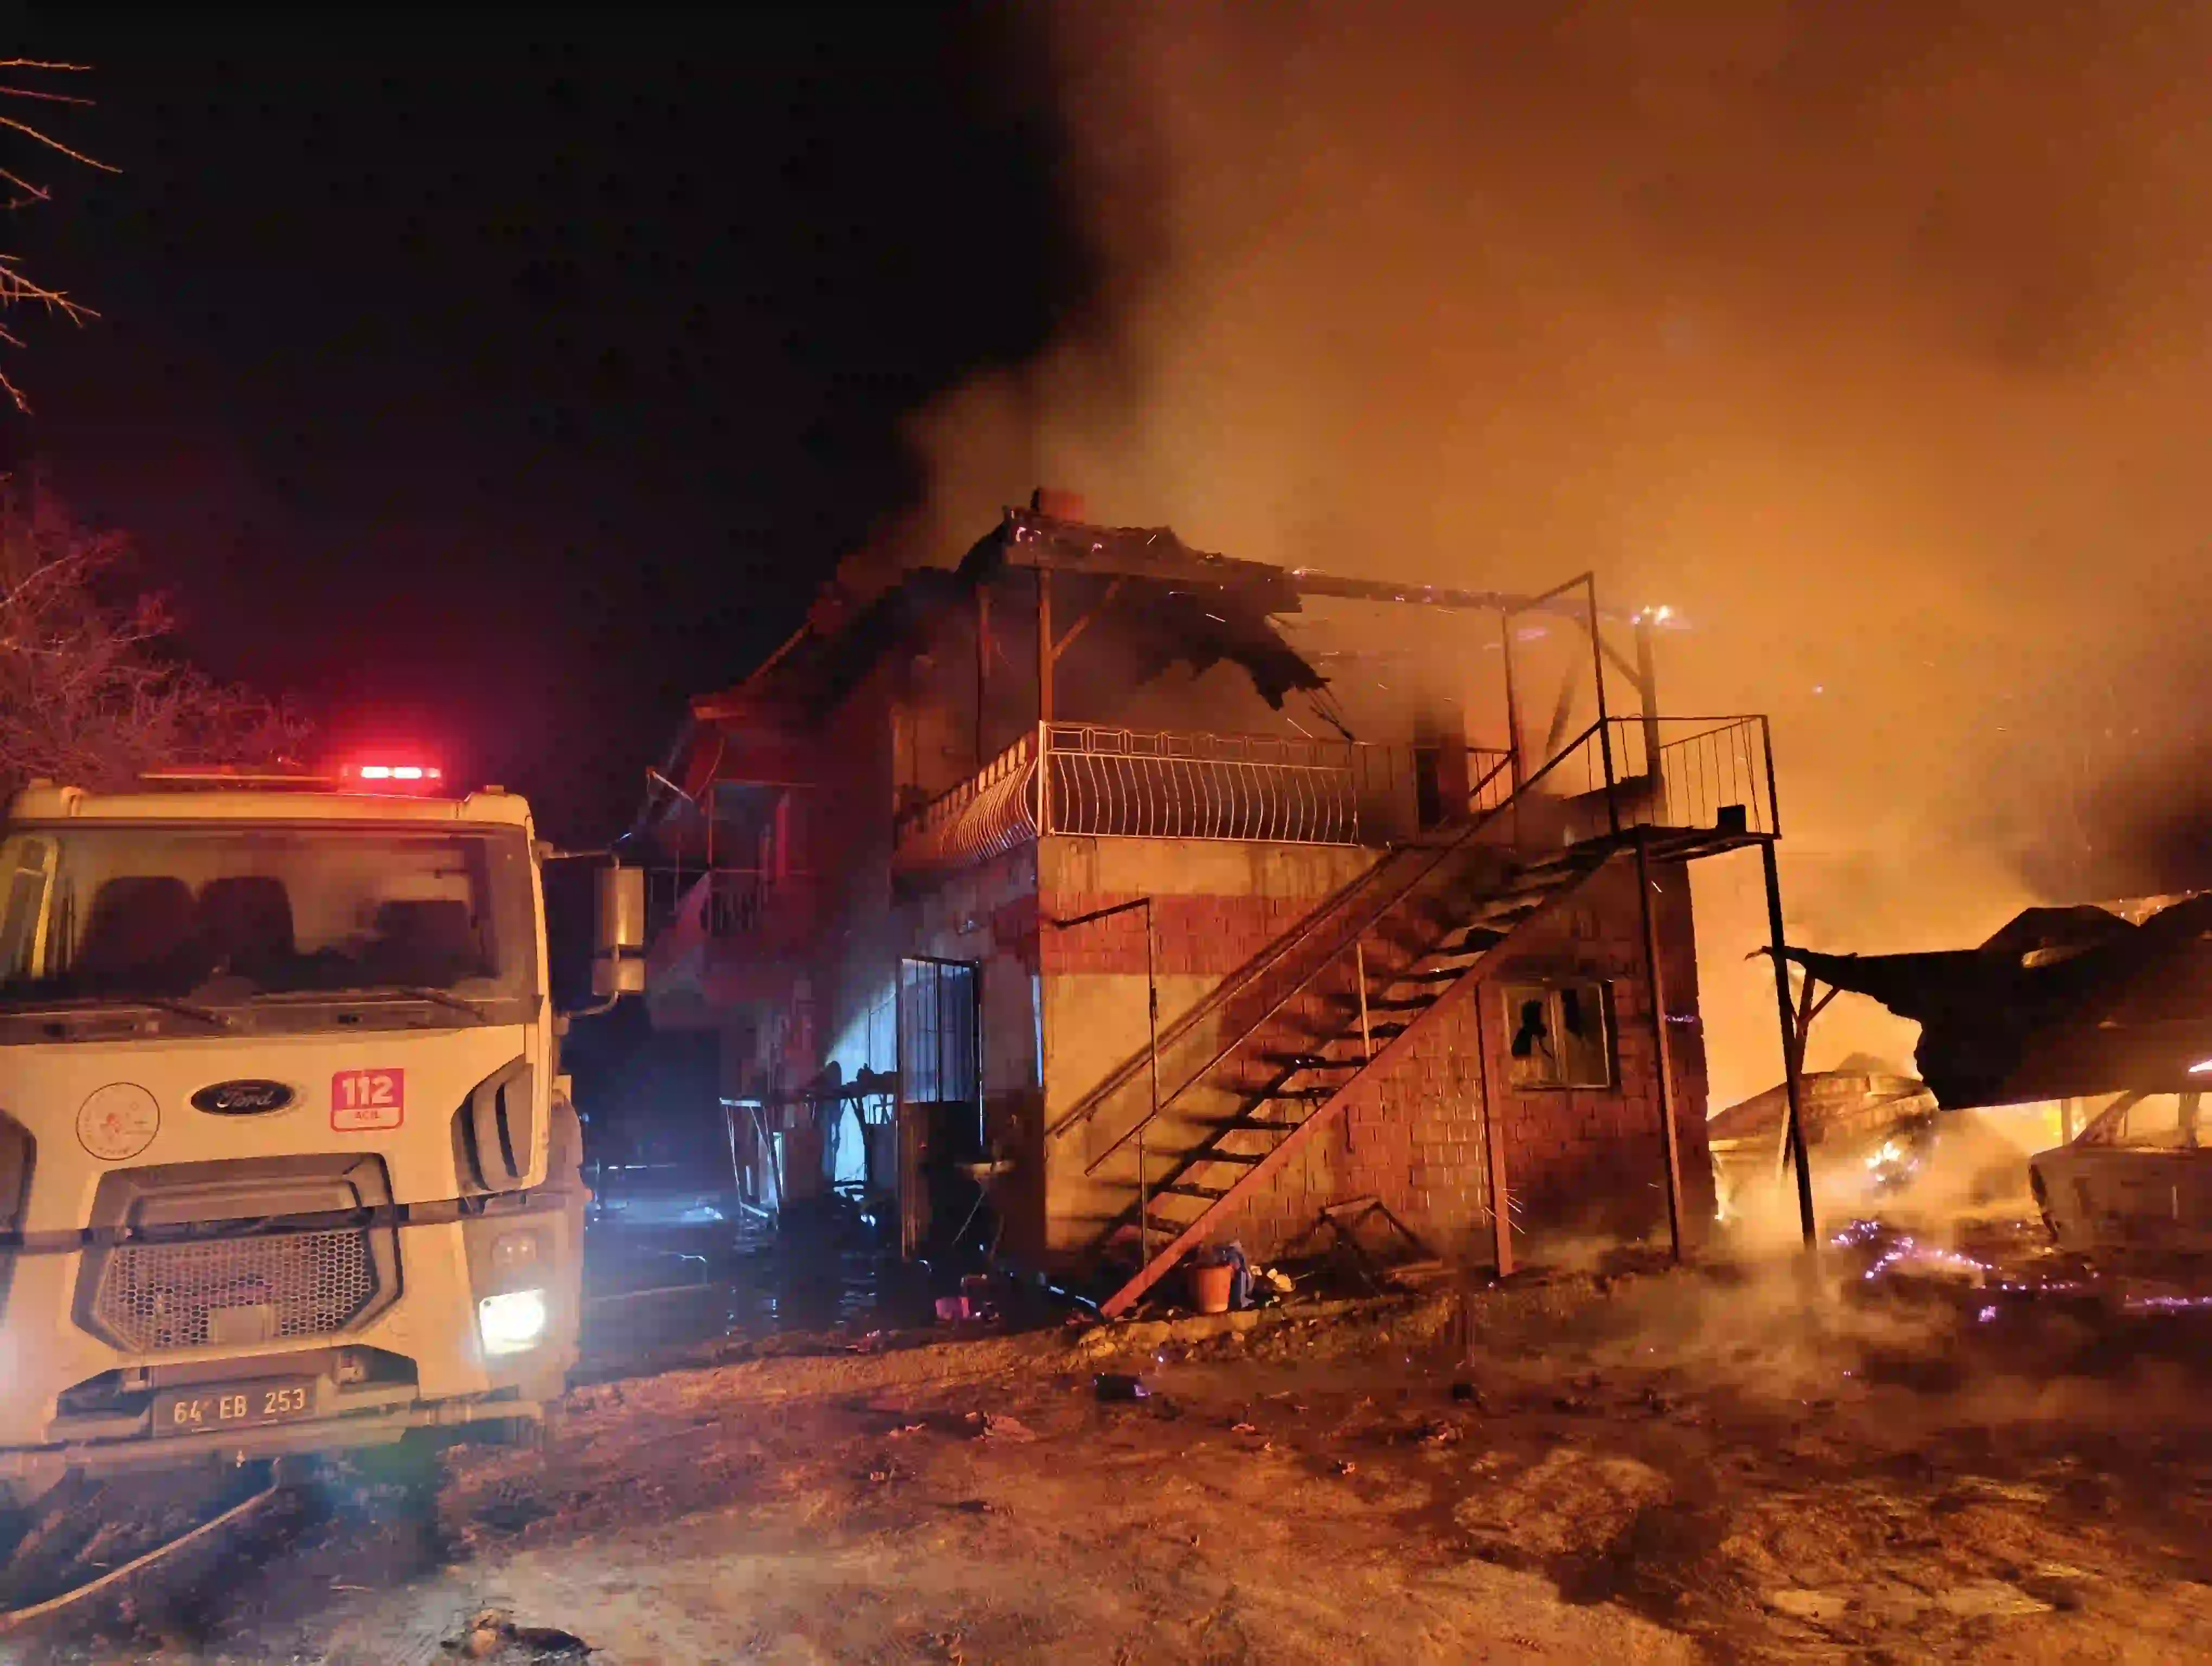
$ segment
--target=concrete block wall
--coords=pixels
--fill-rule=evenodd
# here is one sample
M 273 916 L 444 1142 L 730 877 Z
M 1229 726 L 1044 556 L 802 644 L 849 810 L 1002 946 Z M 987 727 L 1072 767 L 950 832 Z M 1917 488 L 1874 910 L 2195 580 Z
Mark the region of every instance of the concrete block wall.
M 1039 856 L 1039 904 L 1048 921 L 1066 921 L 1142 897 L 1151 897 L 1163 1031 L 1372 866 L 1378 853 L 1361 848 L 1243 842 L 1054 836 L 1042 842 Z M 1056 1123 L 1121 1066 L 1142 1058 L 1147 1048 L 1145 915 L 1137 910 L 1067 929 L 1047 923 L 1041 935 L 1048 1126 Z M 1124 1146 L 1093 1180 L 1084 1172 L 1150 1109 L 1150 1080 L 1141 1071 L 1085 1122 L 1048 1140 L 1042 1156 L 1048 1250 L 1058 1262 L 1079 1258 L 1130 1198 L 1136 1149 Z M 1162 1091 L 1170 1094 L 1256 1015 L 1233 1003 L 1162 1055 Z M 1206 1119 L 1227 1113 L 1229 1096 L 1195 1089 L 1152 1130 L 1166 1150 L 1192 1137 Z M 1274 1027 L 1285 1048 L 1310 1041 L 1316 1016 L 1295 1008 L 1282 1014 Z

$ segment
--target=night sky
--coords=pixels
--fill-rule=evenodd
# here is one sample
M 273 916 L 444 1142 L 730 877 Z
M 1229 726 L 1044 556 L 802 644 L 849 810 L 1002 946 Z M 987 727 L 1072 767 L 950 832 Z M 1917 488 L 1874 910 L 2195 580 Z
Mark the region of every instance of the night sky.
M 96 66 L 71 82 L 99 107 L 52 112 L 54 131 L 122 171 L 112 176 L 36 158 L 53 203 L 18 216 L 6 247 L 103 316 L 84 329 L 18 317 L 30 344 L 9 360 L 35 410 L 7 431 L 82 517 L 135 535 L 149 581 L 174 593 L 189 652 L 214 672 L 301 698 L 331 745 L 421 744 L 464 775 L 527 791 L 550 836 L 580 843 L 618 830 L 692 692 L 727 683 L 789 630 L 827 568 L 921 489 L 899 429 L 905 413 L 973 374 L 1031 357 L 1091 286 L 1084 245 L 1056 198 L 1058 132 L 1037 41 L 968 13 L 649 15 L 629 9 L 559 26 L 373 14 L 307 21 L 163 14 L 35 21 L 22 51 Z

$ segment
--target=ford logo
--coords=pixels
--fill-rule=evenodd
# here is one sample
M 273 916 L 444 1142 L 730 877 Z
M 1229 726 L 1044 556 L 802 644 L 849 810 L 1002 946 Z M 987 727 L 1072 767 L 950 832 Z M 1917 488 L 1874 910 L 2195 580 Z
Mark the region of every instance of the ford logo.
M 245 1116 L 265 1114 L 283 1110 L 292 1103 L 295 1096 L 290 1086 L 272 1080 L 243 1079 L 220 1083 L 207 1086 L 192 1095 L 190 1103 L 202 1112 L 227 1116 Z

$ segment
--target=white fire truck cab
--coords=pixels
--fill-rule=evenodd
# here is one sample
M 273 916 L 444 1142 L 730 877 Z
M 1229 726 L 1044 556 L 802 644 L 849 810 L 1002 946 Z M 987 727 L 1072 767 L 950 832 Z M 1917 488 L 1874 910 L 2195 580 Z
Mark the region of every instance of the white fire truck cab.
M 343 781 L 179 778 L 113 795 L 37 783 L 16 797 L 0 836 L 0 1493 L 35 1493 L 73 1467 L 96 1471 L 382 1443 L 416 1426 L 495 1421 L 525 1429 L 559 1393 L 576 1357 L 585 1204 L 579 1122 L 561 1067 L 549 984 L 542 862 L 526 802 L 497 788 L 437 798 L 435 769 L 373 764 Z M 602 949 L 639 935 L 630 886 L 602 879 Z M 639 966 L 609 948 L 601 970 L 614 988 L 635 987 Z

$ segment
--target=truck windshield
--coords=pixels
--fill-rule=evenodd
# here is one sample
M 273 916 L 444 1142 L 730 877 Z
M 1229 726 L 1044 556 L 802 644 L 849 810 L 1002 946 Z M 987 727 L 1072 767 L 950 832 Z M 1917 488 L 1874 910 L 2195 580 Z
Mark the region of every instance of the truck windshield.
M 534 994 L 537 941 L 526 845 L 520 832 L 307 825 L 94 824 L 17 828 L 0 843 L 0 1006 L 82 1000 L 245 1000 L 264 996 L 431 989 L 471 997 Z

